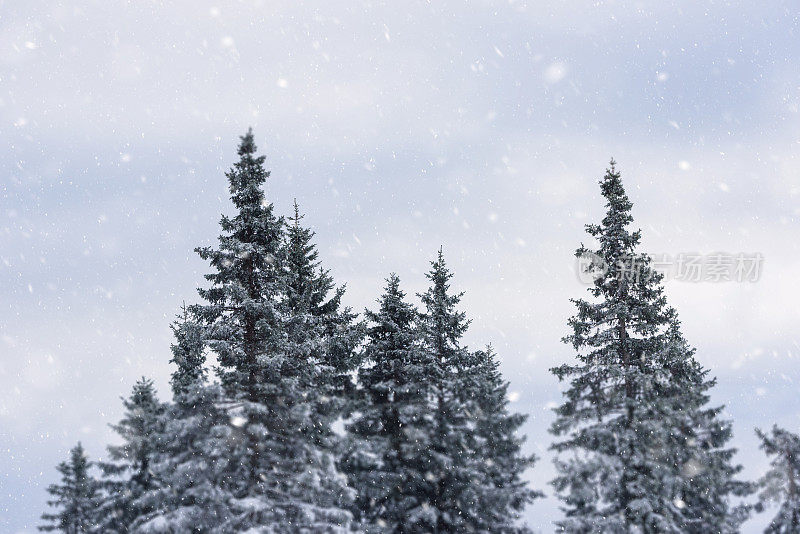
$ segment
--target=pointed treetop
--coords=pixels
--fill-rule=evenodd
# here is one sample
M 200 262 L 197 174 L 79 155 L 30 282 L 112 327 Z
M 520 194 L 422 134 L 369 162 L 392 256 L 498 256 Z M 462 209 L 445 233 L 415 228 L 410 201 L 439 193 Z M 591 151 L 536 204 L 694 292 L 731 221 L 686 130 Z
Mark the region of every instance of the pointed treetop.
M 600 182 L 601 192 L 606 201 L 606 214 L 600 224 L 587 224 L 585 228 L 588 234 L 600 240 L 600 250 L 596 251 L 604 261 L 613 263 L 624 257 L 632 255 L 640 241 L 641 235 L 640 230 L 630 231 L 627 226 L 634 221 L 631 212 L 633 205 L 627 195 L 623 186 L 620 173 L 616 168 L 616 163 L 612 158 L 610 165 Z M 591 251 L 582 245 L 576 252 L 576 256 L 582 256 Z
M 288 302 L 291 307 L 297 311 L 302 309 L 318 316 L 334 313 L 339 309 L 341 297 L 344 293 L 344 287 L 336 288 L 330 272 L 322 267 L 317 248 L 313 241 L 315 234 L 310 228 L 305 227 L 300 223 L 304 216 L 300 211 L 298 201 L 294 200 L 294 216 L 289 216 L 285 239 L 285 256 L 287 261 L 289 294 Z
M 625 192 L 621 179 L 621 174 L 616 168 L 616 162 L 612 159 L 610 162 L 610 168 L 606 170 L 606 173 L 600 183 L 603 196 L 608 200 L 607 207 L 620 211 L 630 211 L 632 205 Z M 626 222 L 632 222 L 631 218 Z
M 425 275 L 432 284 L 426 292 L 418 295 L 427 309 L 425 316 L 430 330 L 429 334 L 437 338 L 446 337 L 453 345 L 458 346 L 458 341 L 466 331 L 470 323 L 466 318 L 465 312 L 457 310 L 464 293 L 460 292 L 452 294 L 449 293 L 450 287 L 449 281 L 453 278 L 453 274 L 447 267 L 443 254 L 443 250 L 440 246 L 436 260 L 431 261 L 431 270 Z
M 146 377 L 147 376 L 141 376 L 137 381 L 134 386 L 134 391 L 139 391 L 150 390 L 154 389 L 154 384 L 153 380 Z
M 257 148 L 254 141 L 254 137 L 252 127 L 249 127 L 245 135 L 240 136 L 241 141 L 238 150 L 238 155 L 243 156 L 249 154 L 253 154 L 256 152 Z
M 448 281 L 454 276 L 447 268 L 445 260 L 443 256 L 443 248 L 441 244 L 437 254 L 437 259 L 430 262 L 431 266 L 431 270 L 425 276 L 434 284 L 433 288 L 435 292 L 445 294 L 449 287 Z
M 392 272 L 386 279 L 387 284 L 386 287 L 386 293 L 397 294 L 402 294 L 403 292 L 399 289 L 399 285 L 400 281 L 399 277 L 396 273 Z
M 381 312 L 386 313 L 397 307 L 396 304 L 404 300 L 405 296 L 405 292 L 400 289 L 400 277 L 395 273 L 391 273 L 385 280 L 386 284 L 383 295 L 376 301 L 381 305 Z
M 203 329 L 194 319 L 185 305 L 182 306 L 182 312 L 170 326 L 175 339 L 170 348 L 174 357 L 169 361 L 178 367 L 171 375 L 171 386 L 175 395 L 186 392 L 190 386 L 202 384 L 206 378 L 204 348 Z
M 406 294 L 399 288 L 400 282 L 399 276 L 395 273 L 391 273 L 387 279 L 384 293 L 376 300 L 380 306 L 379 311 L 373 312 L 369 310 L 366 311 L 366 316 L 373 321 L 385 326 L 389 323 L 393 323 L 395 327 L 409 325 L 413 320 L 415 315 L 415 311 L 412 305 L 404 301 Z M 373 334 L 382 330 L 383 327 L 371 328 Z
M 239 160 L 227 174 L 232 201 L 240 210 L 248 208 L 259 210 L 264 202 L 264 194 L 260 187 L 271 174 L 264 169 L 265 156 L 255 156 L 257 148 L 255 144 L 252 128 L 242 137 L 238 150 Z
M 294 213 L 294 217 L 289 219 L 294 223 L 294 227 L 299 227 L 300 220 L 305 217 L 303 216 L 305 215 L 300 214 L 298 202 L 297 203 L 296 197 L 293 201 Z
M 133 386 L 130 398 L 130 403 L 136 406 L 139 406 L 152 403 L 152 402 L 156 401 L 156 393 L 153 380 L 147 378 L 142 376 Z
M 786 454 L 791 461 L 797 463 L 797 467 L 800 468 L 800 457 L 793 456 L 800 451 L 800 436 L 799 436 L 780 427 L 775 424 L 772 429 L 771 434 L 756 428 L 755 432 L 762 441 L 761 448 L 765 450 L 768 454 Z M 796 474 L 800 477 L 800 471 Z
M 74 446 L 70 452 L 72 456 L 72 460 L 75 464 L 80 460 L 85 458 L 86 455 L 83 449 L 83 446 L 80 441 Z

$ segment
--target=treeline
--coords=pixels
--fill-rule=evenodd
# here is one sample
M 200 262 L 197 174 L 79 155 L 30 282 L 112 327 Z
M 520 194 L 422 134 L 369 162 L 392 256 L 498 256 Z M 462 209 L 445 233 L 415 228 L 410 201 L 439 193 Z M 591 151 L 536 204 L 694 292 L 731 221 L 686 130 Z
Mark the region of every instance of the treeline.
M 41 529 L 68 532 L 151 533 L 215 532 L 288 533 L 377 532 L 383 533 L 528 532 L 518 520 L 526 505 L 543 495 L 522 478 L 537 459 L 522 452 L 523 437 L 517 432 L 527 417 L 508 411 L 507 387 L 492 349 L 470 350 L 461 342 L 469 325 L 441 249 L 431 263 L 421 309 L 410 303 L 395 273 L 387 278 L 384 292 L 362 318 L 341 303 L 344 290 L 321 265 L 312 230 L 304 226 L 298 204 L 289 218 L 279 217 L 264 196 L 263 185 L 269 174 L 249 132 L 240 140 L 239 159 L 227 174 L 235 215 L 221 219 L 217 246 L 195 249 L 211 268 L 197 304 L 184 307 L 173 324 L 171 402 L 160 401 L 151 380 L 141 379 L 124 401 L 125 415 L 114 427 L 120 438 L 102 462 L 90 462 L 79 443 L 58 467 L 62 481 L 49 487 L 53 512 L 44 514 Z M 630 230 L 632 208 L 613 163 L 600 183 L 608 211 L 601 224 L 586 226 L 600 247 L 590 252 L 597 261 L 588 267 L 595 275 L 590 300 L 577 300 L 568 341 L 576 350 L 576 361 L 551 370 L 568 385 L 552 427 L 558 477 L 552 482 L 565 515 L 555 526 L 560 532 L 735 532 L 752 511 L 776 500 L 781 507 L 768 532 L 800 532 L 800 496 L 795 485 L 800 466 L 800 437 L 775 427 L 771 434 L 760 433 L 766 453 L 775 457 L 770 472 L 756 484 L 735 479 L 742 467 L 732 464 L 731 423 L 720 418 L 721 408 L 707 406 L 713 382 L 682 335 L 676 312 L 666 304 L 660 276 L 651 269 L 648 256 L 637 252 L 640 234 Z M 761 488 L 756 506 L 741 500 Z M 637 276 L 630 276 L 630 262 L 635 262 Z

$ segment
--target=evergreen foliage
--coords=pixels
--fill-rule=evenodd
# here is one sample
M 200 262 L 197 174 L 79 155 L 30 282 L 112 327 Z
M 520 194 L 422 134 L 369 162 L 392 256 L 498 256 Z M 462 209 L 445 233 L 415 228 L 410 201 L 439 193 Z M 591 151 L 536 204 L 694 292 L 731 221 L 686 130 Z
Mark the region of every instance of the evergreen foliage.
M 173 401 L 163 413 L 160 435 L 155 439 L 159 446 L 154 456 L 151 468 L 155 482 L 141 500 L 149 512 L 141 514 L 133 521 L 133 530 L 138 533 L 210 532 L 218 528 L 231 517 L 227 505 L 230 495 L 225 491 L 222 479 L 227 462 L 221 455 L 228 422 L 223 411 L 224 401 L 219 385 L 207 383 L 205 364 L 203 329 L 184 308 L 183 314 L 171 326 L 176 341 L 172 344 L 173 362 L 177 367 L 171 378 Z
M 344 462 L 352 487 L 357 488 L 356 514 L 366 531 L 410 532 L 431 531 L 435 521 L 430 510 L 432 483 L 430 472 L 430 439 L 434 425 L 433 415 L 429 409 L 430 377 L 428 371 L 432 365 L 418 340 L 416 325 L 419 316 L 413 306 L 406 301 L 397 275 L 391 274 L 388 280 L 377 310 L 365 312 L 369 324 L 363 357 L 366 364 L 359 370 L 361 400 L 356 415 L 347 427 L 351 437 L 351 450 Z
M 519 435 L 519 430 L 527 419 L 527 415 L 509 412 L 508 383 L 503 377 L 494 350 L 489 346 L 483 351 L 476 352 L 472 376 L 473 392 L 470 396 L 474 404 L 470 409 L 474 411 L 475 427 L 471 448 L 479 475 L 475 484 L 477 495 L 474 517 L 475 521 L 475 531 L 482 532 L 520 533 L 529 531 L 517 523 L 526 505 L 544 496 L 542 492 L 530 489 L 523 477 L 524 472 L 535 464 L 537 456 L 522 454 L 524 438 Z
M 61 483 L 48 486 L 47 491 L 52 497 L 47 504 L 57 510 L 53 513 L 46 513 L 42 515 L 42 519 L 45 523 L 37 528 L 42 531 L 57 531 L 73 534 L 92 532 L 95 524 L 94 520 L 96 509 L 100 499 L 99 484 L 89 472 L 93 464 L 89 461 L 81 444 L 79 443 L 69 451 L 69 459 L 59 464 L 57 469 L 61 475 Z
M 765 530 L 765 534 L 787 534 L 800 532 L 800 436 L 774 425 L 770 434 L 757 429 L 756 433 L 761 440 L 761 447 L 768 456 L 772 457 L 770 468 L 758 482 L 759 489 L 757 509 L 760 511 L 771 504 L 778 504 L 778 512 Z
M 266 527 L 275 532 L 329 532 L 349 529 L 351 516 L 348 510 L 351 493 L 335 465 L 335 458 L 321 440 L 328 434 L 326 419 L 319 414 L 320 395 L 326 369 L 319 356 L 324 343 L 310 314 L 298 309 L 305 295 L 289 290 L 291 278 L 284 243 L 284 219 L 274 215 L 273 205 L 266 201 L 262 187 L 269 174 L 264 168 L 264 156 L 257 156 L 252 132 L 245 134 L 239 147 L 239 160 L 228 174 L 231 196 L 238 213 L 232 218 L 222 217 L 218 248 L 198 248 L 199 255 L 210 262 L 215 271 L 206 276 L 212 287 L 199 291 L 206 303 L 190 308 L 206 329 L 203 336 L 219 363 L 218 374 L 231 405 L 223 456 L 228 458 L 223 490 L 229 492 L 230 517 L 220 528 L 237 531 Z
M 163 435 L 163 416 L 165 407 L 158 399 L 153 382 L 145 377 L 135 383 L 129 397 L 123 400 L 125 412 L 121 421 L 112 427 L 122 439 L 122 444 L 107 446 L 109 460 L 98 463 L 103 472 L 104 478 L 103 483 L 104 493 L 103 500 L 97 511 L 96 522 L 101 532 L 126 533 L 133 531 L 132 526 L 137 518 L 152 511 L 153 503 L 143 498 L 157 485 L 152 470 L 154 459 L 160 447 L 159 437 Z
M 595 251 L 581 245 L 575 255 L 590 258 L 588 270 L 596 276 L 589 290 L 593 300 L 574 300 L 578 312 L 568 321 L 573 332 L 563 340 L 576 349 L 578 363 L 561 365 L 551 371 L 561 380 L 569 381 L 563 404 L 557 408 L 551 432 L 560 439 L 552 447 L 560 455 L 555 463 L 560 475 L 552 482 L 564 504 L 565 518 L 556 524 L 564 532 L 735 532 L 746 516 L 745 508 L 731 506 L 729 496 L 747 494 L 749 486 L 732 478 L 742 467 L 730 464 L 734 450 L 724 448 L 731 435 L 731 424 L 719 418 L 720 408 L 707 408 L 707 391 L 715 384 L 694 358 L 694 352 L 682 338 L 676 312 L 666 304 L 661 275 L 652 269 L 650 257 L 636 251 L 642 234 L 629 230 L 632 206 L 613 162 L 600 183 L 607 210 L 601 224 L 587 224 L 587 233 L 600 243 Z

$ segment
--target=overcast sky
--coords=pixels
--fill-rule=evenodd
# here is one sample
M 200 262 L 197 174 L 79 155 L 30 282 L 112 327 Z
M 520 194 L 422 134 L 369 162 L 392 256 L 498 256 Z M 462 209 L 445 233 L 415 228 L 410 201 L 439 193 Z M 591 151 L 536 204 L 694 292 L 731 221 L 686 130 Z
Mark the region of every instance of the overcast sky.
M 646 251 L 656 254 L 762 253 L 764 261 L 756 283 L 667 282 L 667 293 L 700 360 L 720 380 L 711 395 L 733 421 L 744 477 L 756 478 L 767 465 L 752 431 L 755 425 L 800 429 L 799 243 L 800 191 L 800 35 L 796 2 L 446 2 L 437 0 L 390 2 L 208 2 L 0 1 L 0 321 L 0 532 L 33 532 L 45 505 L 45 486 L 58 478 L 54 466 L 79 439 L 94 459 L 102 456 L 122 409 L 119 400 L 142 374 L 154 378 L 166 398 L 171 321 L 182 302 L 193 303 L 207 267 L 191 250 L 215 240 L 220 213 L 231 213 L 224 172 L 233 164 L 238 137 L 251 125 L 272 174 L 266 194 L 285 215 L 295 197 L 315 230 L 324 263 L 348 289 L 346 301 L 359 311 L 374 303 L 389 272 L 397 271 L 408 294 L 423 290 L 428 262 L 442 245 L 473 323 L 467 338 L 473 348 L 493 342 L 510 382 L 514 409 L 529 414 L 527 448 L 543 457 L 529 474 L 534 487 L 552 494 L 548 426 L 561 394 L 548 369 L 574 356 L 560 341 L 574 308 L 568 301 L 586 291 L 575 275 L 574 249 L 586 238 L 582 225 L 600 220 L 604 210 L 597 183 L 612 156 L 617 159 Z M 548 533 L 559 514 L 557 501 L 549 497 L 530 506 L 525 516 L 530 526 Z M 745 532 L 759 532 L 775 509 L 749 522 Z

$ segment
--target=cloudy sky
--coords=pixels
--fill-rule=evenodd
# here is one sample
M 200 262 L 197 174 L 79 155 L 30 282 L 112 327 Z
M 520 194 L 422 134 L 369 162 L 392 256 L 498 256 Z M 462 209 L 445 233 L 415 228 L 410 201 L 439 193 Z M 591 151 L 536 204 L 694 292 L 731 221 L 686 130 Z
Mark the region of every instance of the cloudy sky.
M 767 466 L 753 433 L 755 425 L 800 428 L 799 236 L 800 198 L 800 36 L 794 2 L 523 2 L 308 2 L 255 0 L 232 2 L 29 2 L 0 2 L 0 324 L 0 532 L 33 532 L 46 499 L 45 486 L 56 480 L 55 465 L 79 439 L 96 459 L 113 438 L 107 425 L 120 416 L 120 398 L 142 374 L 153 378 L 166 394 L 171 321 L 182 302 L 193 302 L 207 268 L 191 249 L 214 241 L 220 213 L 230 212 L 224 172 L 234 161 L 238 137 L 251 125 L 272 172 L 267 195 L 284 214 L 296 197 L 315 230 L 324 262 L 348 289 L 347 302 L 359 310 L 372 305 L 388 272 L 397 271 L 409 293 L 423 290 L 428 262 L 442 244 L 471 317 L 470 346 L 494 343 L 510 381 L 514 409 L 529 414 L 527 448 L 544 457 L 528 475 L 535 487 L 546 490 L 553 475 L 546 431 L 560 388 L 547 369 L 573 356 L 561 342 L 574 298 L 586 289 L 576 277 L 573 250 L 585 239 L 582 225 L 599 220 L 604 210 L 597 183 L 612 155 L 618 161 L 648 253 L 663 254 L 759 253 L 764 257 L 760 279 L 754 283 L 668 281 L 667 292 L 701 361 L 719 380 L 712 397 L 735 422 L 735 444 L 745 477 L 756 478 Z M 525 517 L 533 528 L 549 532 L 559 504 L 551 498 L 530 505 Z M 760 531 L 769 513 L 749 521 L 746 532 Z

